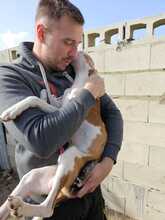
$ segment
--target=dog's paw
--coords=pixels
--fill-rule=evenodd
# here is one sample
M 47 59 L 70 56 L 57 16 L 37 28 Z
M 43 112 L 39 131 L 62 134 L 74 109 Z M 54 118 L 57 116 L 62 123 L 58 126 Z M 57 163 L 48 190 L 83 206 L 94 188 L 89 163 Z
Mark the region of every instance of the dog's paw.
M 9 120 L 14 120 L 21 112 L 20 113 L 21 109 L 20 111 L 18 104 L 13 105 L 12 107 L 10 107 L 3 112 L 2 113 L 0 116 L 0 120 L 4 122 L 11 121 Z
M 5 202 L 1 207 L 0 205 L 0 220 L 7 220 L 10 218 L 8 218 L 10 214 L 7 206 Z
M 23 219 L 23 200 L 19 197 L 9 196 L 8 199 L 8 207 L 10 211 L 10 213 L 13 217 L 14 216 L 19 219 Z

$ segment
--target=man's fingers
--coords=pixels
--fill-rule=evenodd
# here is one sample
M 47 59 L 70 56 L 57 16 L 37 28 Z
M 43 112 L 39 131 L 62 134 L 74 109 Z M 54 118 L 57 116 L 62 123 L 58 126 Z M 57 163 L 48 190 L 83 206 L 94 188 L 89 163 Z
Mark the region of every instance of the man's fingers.
M 89 193 L 93 192 L 97 186 L 95 184 L 92 177 L 90 175 L 89 177 L 82 188 L 77 194 L 77 197 L 81 198 L 82 197 L 86 194 Z
M 96 186 L 94 187 L 92 187 L 89 192 L 90 193 L 94 192 L 96 188 Z
M 82 197 L 86 194 L 90 192 L 92 191 L 90 190 L 94 187 L 93 186 L 90 176 L 89 179 L 87 179 L 86 183 L 85 181 L 83 188 L 82 186 L 82 190 L 81 188 L 77 194 L 77 197 L 81 198 Z
M 87 194 L 89 190 L 87 186 L 85 184 L 82 189 L 77 193 L 77 197 L 81 198 L 86 194 Z

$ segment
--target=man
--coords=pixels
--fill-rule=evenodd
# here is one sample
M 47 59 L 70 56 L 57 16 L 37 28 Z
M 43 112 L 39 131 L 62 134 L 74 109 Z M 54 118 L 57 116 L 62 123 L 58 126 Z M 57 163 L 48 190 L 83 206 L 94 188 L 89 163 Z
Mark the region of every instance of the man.
M 15 138 L 16 144 L 16 151 L 15 156 L 18 173 L 20 178 L 31 169 L 48 165 L 56 164 L 59 153 L 62 145 L 64 150 L 68 147 L 67 143 L 76 130 L 77 130 L 86 116 L 89 110 L 95 103 L 95 99 L 101 97 L 101 114 L 107 130 L 108 138 L 101 160 L 91 173 L 87 181 L 83 187 L 77 194 L 77 198 L 71 199 L 64 202 L 55 208 L 55 214 L 49 219 L 64 220 L 87 220 L 91 219 L 100 220 L 106 219 L 103 212 L 104 205 L 99 185 L 111 170 L 113 165 L 116 161 L 116 158 L 121 145 L 123 124 L 120 112 L 110 98 L 105 93 L 103 80 L 97 75 L 90 76 L 84 87 L 76 97 L 57 111 L 49 114 L 42 111 L 36 108 L 32 108 L 27 110 L 13 122 L 6 123 L 6 127 L 9 133 Z M 4 65 L 0 67 L 0 113 L 8 107 L 25 98 L 34 95 L 40 97 L 42 92 L 50 89 L 50 96 L 49 91 L 47 99 L 51 104 L 51 94 L 57 97 L 61 97 L 66 89 L 72 85 L 72 80 L 76 74 L 71 64 L 72 60 L 76 60 L 78 46 L 82 41 L 84 19 L 79 9 L 70 2 L 66 0 L 40 0 L 37 10 L 35 24 L 35 39 L 34 43 L 26 42 L 22 44 L 20 61 L 16 64 Z M 47 80 L 43 79 L 41 72 L 38 62 L 43 65 Z M 33 198 L 34 202 L 40 201 L 37 198 Z

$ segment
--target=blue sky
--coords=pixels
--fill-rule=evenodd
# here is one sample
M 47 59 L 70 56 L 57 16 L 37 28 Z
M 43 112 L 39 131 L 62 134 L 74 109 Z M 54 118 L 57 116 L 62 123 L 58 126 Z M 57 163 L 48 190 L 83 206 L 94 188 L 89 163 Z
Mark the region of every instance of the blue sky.
M 84 16 L 86 21 L 84 29 L 87 30 L 98 27 L 111 25 L 120 22 L 141 18 L 148 16 L 158 15 L 165 12 L 165 4 L 164 0 L 114 0 L 116 1 L 108 0 L 71 0 L 74 4 L 78 6 L 82 12 Z M 17 45 L 20 41 L 27 40 L 33 40 L 34 19 L 35 15 L 35 11 L 38 1 L 38 0 L 6 0 L 1 2 L 0 25 L 0 49 L 5 49 L 5 48 Z

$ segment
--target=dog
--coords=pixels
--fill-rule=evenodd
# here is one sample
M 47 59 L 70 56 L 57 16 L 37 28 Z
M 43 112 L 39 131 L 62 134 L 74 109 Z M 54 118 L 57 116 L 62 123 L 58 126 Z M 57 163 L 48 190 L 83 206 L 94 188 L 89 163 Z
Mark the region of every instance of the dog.
M 82 123 L 79 129 L 75 133 L 71 139 L 69 147 L 59 156 L 57 165 L 43 167 L 34 169 L 23 176 L 19 183 L 5 202 L 0 208 L 0 220 L 6 220 L 9 214 L 16 216 L 18 220 L 23 220 L 27 216 L 33 217 L 35 216 L 44 218 L 52 216 L 55 205 L 67 198 L 72 197 L 71 187 L 83 166 L 90 161 L 94 161 L 99 160 L 105 145 L 107 137 L 105 126 L 101 118 L 100 109 L 100 100 L 96 99 L 96 105 L 90 109 L 86 118 Z M 64 93 L 63 104 L 75 97 L 80 88 L 82 88 L 89 76 L 89 72 L 95 72 L 92 61 L 91 61 L 90 57 L 81 52 L 78 56 L 77 61 L 72 63 L 76 73 L 76 76 L 73 85 Z M 0 119 L 4 122 L 11 120 L 13 120 L 25 110 L 32 107 L 37 107 L 46 112 L 55 112 L 55 107 L 47 103 L 41 99 L 35 96 L 31 96 L 17 103 L 6 110 L 1 114 Z M 41 204 L 37 205 L 30 204 L 22 200 L 23 199 L 34 194 L 43 195 L 43 194 L 47 195 L 46 199 Z

